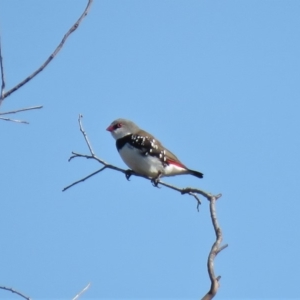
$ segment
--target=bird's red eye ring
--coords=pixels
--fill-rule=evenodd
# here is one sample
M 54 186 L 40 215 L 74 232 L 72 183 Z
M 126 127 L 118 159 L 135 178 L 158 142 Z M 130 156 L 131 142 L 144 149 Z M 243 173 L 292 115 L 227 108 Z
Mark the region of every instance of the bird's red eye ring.
M 122 124 L 120 123 L 118 123 L 114 125 L 113 128 L 115 130 L 122 127 Z

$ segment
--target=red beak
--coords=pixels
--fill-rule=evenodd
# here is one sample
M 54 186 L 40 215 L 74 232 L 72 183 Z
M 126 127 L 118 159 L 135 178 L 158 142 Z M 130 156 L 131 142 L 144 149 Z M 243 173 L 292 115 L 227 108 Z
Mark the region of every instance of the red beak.
M 114 130 L 112 125 L 109 126 L 109 128 L 108 126 L 106 130 L 110 132 L 112 132 Z

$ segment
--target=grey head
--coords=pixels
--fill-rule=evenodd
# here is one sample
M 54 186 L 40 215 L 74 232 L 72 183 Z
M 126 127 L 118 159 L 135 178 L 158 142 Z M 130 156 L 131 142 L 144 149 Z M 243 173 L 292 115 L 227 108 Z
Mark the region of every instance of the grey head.
M 114 120 L 108 127 L 106 130 L 109 131 L 116 140 L 125 136 L 129 134 L 133 134 L 137 133 L 140 129 L 139 128 L 136 124 L 129 120 L 121 118 Z

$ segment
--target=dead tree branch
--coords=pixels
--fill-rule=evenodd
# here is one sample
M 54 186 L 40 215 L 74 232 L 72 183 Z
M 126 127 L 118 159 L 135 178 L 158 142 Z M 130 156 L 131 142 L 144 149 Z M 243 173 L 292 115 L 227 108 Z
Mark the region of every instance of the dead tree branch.
M 88 290 L 91 285 L 91 283 L 87 283 L 89 284 L 81 290 L 72 300 L 78 300 L 81 295 Z
M 77 29 L 84 18 L 88 13 L 92 4 L 93 0 L 88 0 L 87 6 L 82 14 L 76 22 L 68 31 L 64 36 L 60 43 L 56 48 L 54 51 L 42 65 L 35 71 L 14 87 L 5 93 L 4 92 L 2 101 L 3 100 L 21 87 L 32 79 L 38 74 L 45 69 L 45 68 L 52 60 L 58 53 L 62 48 L 68 37 Z M 2 79 L 2 83 L 3 85 L 3 81 Z
M 210 199 L 208 199 L 210 202 L 210 213 L 213 226 L 215 232 L 216 238 L 215 242 L 214 242 L 208 257 L 207 265 L 209 277 L 211 282 L 211 287 L 209 291 L 207 293 L 202 299 L 203 300 L 211 300 L 216 294 L 220 286 L 219 280 L 221 279 L 221 275 L 216 277 L 214 270 L 214 260 L 217 254 L 219 253 L 229 245 L 227 244 L 221 246 L 221 243 L 223 238 L 221 229 L 218 223 L 216 212 L 216 200 L 222 196 L 221 194 L 215 196 L 211 195 Z
M 6 87 L 5 79 L 3 61 L 2 51 L 1 38 L 0 41 L 0 62 L 1 80 L 2 84 L 1 85 L 0 102 L 0 106 L 6 97 L 7 97 L 27 83 L 47 67 L 47 66 L 53 59 L 58 53 L 61 50 L 69 36 L 78 28 L 82 21 L 88 13 L 92 4 L 93 0 L 89 0 L 82 14 L 76 22 L 67 32 L 63 37 L 60 43 L 53 52 L 48 58 L 40 67 L 27 77 L 11 89 L 5 92 L 5 85 Z M 21 112 L 21 111 L 25 111 L 42 108 L 42 106 L 35 106 L 37 107 L 32 107 L 14 110 L 14 111 L 0 113 L 2 115 Z M 18 123 L 29 124 L 27 121 L 18 120 L 7 118 L 0 118 L 0 120 L 10 121 Z
M 31 298 L 26 296 L 22 293 L 18 291 L 13 289 L 14 288 L 8 288 L 4 286 L 0 286 L 0 289 L 6 290 L 16 294 L 24 298 L 24 299 L 31 300 Z
M 200 189 L 190 187 L 182 188 L 177 187 L 168 183 L 163 182 L 159 179 L 158 184 L 179 192 L 182 194 L 187 194 L 194 197 L 197 201 L 197 209 L 199 212 L 199 207 L 201 203 L 198 195 L 205 197 L 210 203 L 210 213 L 212 222 L 216 237 L 209 254 L 207 264 L 208 272 L 211 283 L 211 287 L 207 294 L 201 300 L 209 300 L 213 298 L 216 294 L 220 285 L 219 282 L 221 276 L 216 276 L 214 270 L 214 260 L 217 254 L 219 253 L 229 245 L 226 244 L 221 247 L 222 238 L 222 232 L 217 219 L 216 210 L 216 201 L 222 196 L 221 194 L 215 195 L 207 192 Z M 75 185 L 86 180 L 91 177 L 107 169 L 111 169 L 125 174 L 128 180 L 131 175 L 135 176 L 142 177 L 148 180 L 152 179 L 136 173 L 131 170 L 126 170 L 112 165 L 97 157 L 94 152 L 89 141 L 86 133 L 84 129 L 81 121 L 83 116 L 80 113 L 78 120 L 80 130 L 84 138 L 89 149 L 91 155 L 81 154 L 73 151 L 69 161 L 75 158 L 80 157 L 95 160 L 104 166 L 96 171 L 81 179 L 76 181 L 66 187 L 61 191 L 65 191 Z

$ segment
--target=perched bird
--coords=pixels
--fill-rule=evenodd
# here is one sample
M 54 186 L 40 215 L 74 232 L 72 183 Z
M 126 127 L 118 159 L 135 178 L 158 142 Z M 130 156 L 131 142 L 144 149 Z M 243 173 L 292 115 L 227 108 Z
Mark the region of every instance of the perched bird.
M 121 157 L 128 167 L 138 174 L 152 178 L 152 182 L 157 183 L 160 177 L 167 176 L 171 176 L 185 174 L 190 174 L 199 178 L 203 178 L 203 174 L 197 171 L 192 170 L 188 168 L 171 152 L 167 149 L 155 138 L 152 135 L 141 129 L 135 124 L 128 120 L 119 118 L 111 123 L 106 130 L 110 132 L 115 139 L 117 149 Z M 127 179 L 130 177 L 130 169 L 126 175 Z

